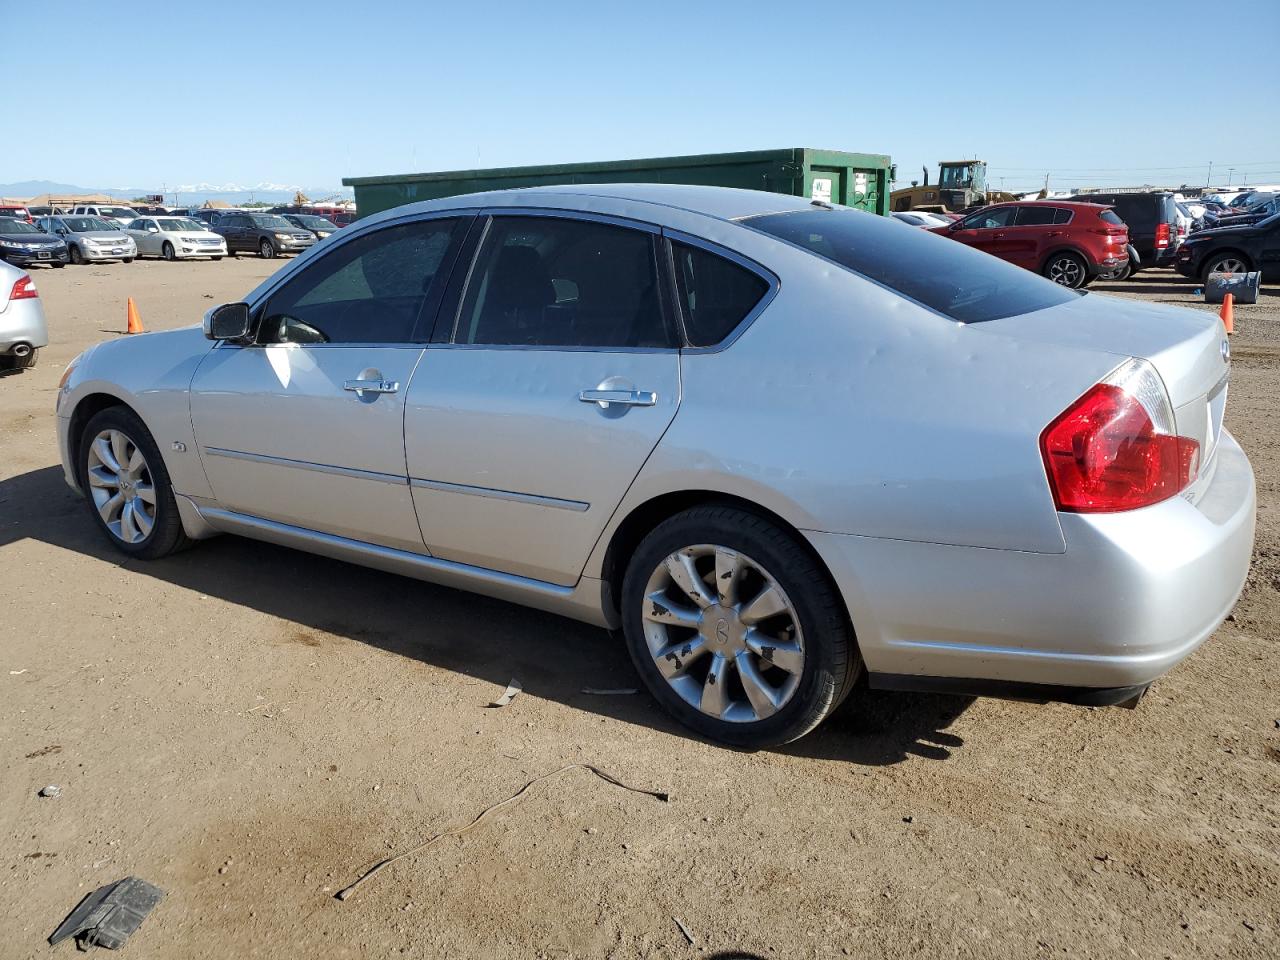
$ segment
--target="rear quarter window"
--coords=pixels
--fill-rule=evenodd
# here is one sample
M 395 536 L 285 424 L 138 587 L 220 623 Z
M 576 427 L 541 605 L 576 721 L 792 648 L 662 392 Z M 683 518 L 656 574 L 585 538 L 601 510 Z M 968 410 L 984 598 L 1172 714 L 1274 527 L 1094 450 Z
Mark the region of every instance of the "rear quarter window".
M 674 241 L 672 245 L 678 293 L 688 341 L 693 346 L 713 346 L 725 340 L 747 317 L 769 290 L 769 283 L 756 273 L 728 259 L 697 247 Z
M 1028 313 L 1073 301 L 1079 294 L 1038 275 L 971 248 L 962 243 L 922 230 L 904 230 L 890 219 L 847 209 L 816 209 L 748 218 L 741 223 L 833 262 L 956 321 L 967 323 L 983 322 Z
M 1125 222 L 1112 210 L 1109 209 L 1104 211 L 1099 215 L 1099 219 L 1106 223 L 1113 225 L 1124 225 Z

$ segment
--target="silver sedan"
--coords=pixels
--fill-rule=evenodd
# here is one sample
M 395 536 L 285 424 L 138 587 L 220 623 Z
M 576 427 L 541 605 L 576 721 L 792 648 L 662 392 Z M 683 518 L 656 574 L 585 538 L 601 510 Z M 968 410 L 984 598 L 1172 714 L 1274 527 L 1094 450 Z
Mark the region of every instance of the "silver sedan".
M 211 309 L 201 327 L 103 342 L 75 360 L 58 395 L 58 435 L 67 482 L 84 494 L 91 519 L 124 554 L 151 560 L 218 532 L 253 537 L 537 607 L 617 630 L 653 697 L 698 733 L 743 747 L 780 744 L 807 733 L 851 693 L 864 671 L 871 686 L 1100 704 L 1129 703 L 1215 631 L 1238 597 L 1250 560 L 1256 503 L 1251 465 L 1224 425 L 1229 345 L 1212 315 L 1074 292 L 965 246 L 869 214 L 765 192 L 665 185 L 587 185 L 489 193 L 409 205 L 364 219 L 298 258 L 239 301 Z

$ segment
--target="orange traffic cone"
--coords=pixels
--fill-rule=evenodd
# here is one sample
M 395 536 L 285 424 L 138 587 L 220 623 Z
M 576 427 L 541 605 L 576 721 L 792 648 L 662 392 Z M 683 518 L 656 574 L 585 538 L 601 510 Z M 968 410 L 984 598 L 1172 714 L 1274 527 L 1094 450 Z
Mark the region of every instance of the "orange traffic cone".
M 1220 313 L 1220 318 L 1227 334 L 1233 334 L 1234 330 L 1233 309 L 1233 294 L 1227 292 L 1224 296 L 1222 307 Z
M 145 332 L 132 297 L 129 297 L 127 303 L 127 334 L 135 334 Z

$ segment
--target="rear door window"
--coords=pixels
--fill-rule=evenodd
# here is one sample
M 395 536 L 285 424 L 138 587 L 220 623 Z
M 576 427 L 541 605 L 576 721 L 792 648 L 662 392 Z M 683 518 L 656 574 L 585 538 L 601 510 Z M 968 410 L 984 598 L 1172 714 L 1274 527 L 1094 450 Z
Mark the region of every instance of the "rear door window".
M 956 321 L 968 323 L 988 321 L 1044 309 L 1075 300 L 1081 294 L 959 242 L 921 230 L 905 230 L 890 219 L 851 210 L 815 209 L 747 218 L 740 223 L 827 259 Z
M 674 241 L 672 245 L 678 294 L 688 341 L 691 346 L 711 346 L 721 343 L 742 323 L 769 290 L 769 283 L 758 274 L 737 263 L 698 247 Z
M 1055 222 L 1056 208 L 1036 206 L 1018 207 L 1015 225 L 1020 226 L 1034 226 L 1051 224 Z
M 673 347 L 679 342 L 661 306 L 654 233 L 600 222 L 557 217 L 497 216 L 492 220 L 478 256 L 457 321 L 454 341 L 466 344 L 614 348 Z

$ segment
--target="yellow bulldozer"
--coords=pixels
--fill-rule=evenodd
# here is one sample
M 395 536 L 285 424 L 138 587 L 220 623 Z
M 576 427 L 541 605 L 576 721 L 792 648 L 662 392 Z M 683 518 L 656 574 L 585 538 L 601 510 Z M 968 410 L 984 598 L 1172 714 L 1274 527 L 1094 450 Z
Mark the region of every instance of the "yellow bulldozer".
M 892 191 L 890 198 L 890 211 L 920 210 L 927 212 L 957 212 L 992 203 L 1016 199 L 1014 194 L 987 189 L 986 178 L 987 162 L 975 159 L 966 161 L 944 161 L 939 163 L 939 174 L 936 184 L 930 184 L 928 167 L 923 168 L 923 184 L 912 183 L 911 187 Z

